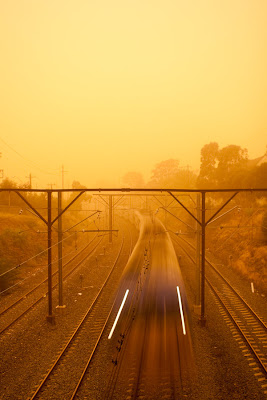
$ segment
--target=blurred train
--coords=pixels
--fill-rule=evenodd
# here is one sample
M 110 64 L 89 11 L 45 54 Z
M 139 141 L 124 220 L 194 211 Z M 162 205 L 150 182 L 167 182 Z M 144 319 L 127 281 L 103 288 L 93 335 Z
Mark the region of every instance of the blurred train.
M 125 367 L 133 362 L 139 362 L 143 374 L 148 377 L 152 375 L 155 383 L 160 376 L 168 374 L 181 377 L 187 371 L 191 372 L 194 367 L 194 362 L 189 323 L 189 312 L 184 285 L 179 265 L 173 245 L 169 235 L 161 221 L 152 214 L 147 212 L 136 212 L 136 222 L 139 226 L 139 238 L 122 275 L 116 301 L 114 306 L 116 311 L 112 327 L 107 338 L 117 347 L 118 341 L 124 348 L 121 363 L 126 363 Z

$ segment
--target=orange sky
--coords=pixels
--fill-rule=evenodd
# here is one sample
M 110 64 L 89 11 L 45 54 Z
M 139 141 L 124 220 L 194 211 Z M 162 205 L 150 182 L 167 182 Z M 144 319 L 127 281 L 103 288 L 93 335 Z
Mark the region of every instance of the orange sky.
M 178 158 L 181 164 L 199 168 L 200 150 L 204 144 L 215 141 L 222 147 L 233 143 L 247 148 L 252 159 L 265 153 L 267 141 L 267 0 L 164 0 L 0 0 L 0 52 L 1 56 L 0 71 L 1 108 L 0 129 L 0 150 L 2 154 L 0 165 L 6 175 L 20 183 L 26 181 L 30 171 L 34 177 L 33 187 L 47 187 L 47 183 L 54 183 L 61 188 L 60 165 L 65 164 L 65 186 L 70 185 L 75 178 L 86 186 L 120 184 L 122 176 L 129 171 L 142 172 L 147 180 L 156 163 L 171 158 Z

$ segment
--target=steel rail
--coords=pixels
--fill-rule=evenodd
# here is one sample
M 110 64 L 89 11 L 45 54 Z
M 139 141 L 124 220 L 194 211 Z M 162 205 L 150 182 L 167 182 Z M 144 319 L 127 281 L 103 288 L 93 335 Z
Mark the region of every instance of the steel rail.
M 3 333 L 12 326 L 18 321 L 25 315 L 30 311 L 41 301 L 47 296 L 48 292 L 47 290 L 46 293 L 41 296 L 24 311 L 0 331 L 0 335 Z M 102 239 L 101 239 L 89 253 L 80 261 L 76 264 L 74 268 L 67 273 L 63 278 L 64 279 L 65 279 L 71 275 L 89 256 L 93 253 L 100 243 L 101 243 Z M 58 283 L 57 283 L 52 286 L 52 290 L 54 290 L 58 285 Z
M 255 348 L 254 347 L 252 343 L 249 339 L 247 335 L 242 328 L 235 317 L 233 315 L 230 309 L 220 295 L 218 291 L 211 283 L 207 277 L 206 276 L 206 280 L 208 284 L 224 308 L 234 324 L 236 326 L 242 337 L 245 341 L 249 347 L 254 356 L 260 365 L 265 374 L 266 378 L 267 376 L 267 364 L 265 364 Z
M 112 361 L 114 365 L 110 377 L 105 393 L 104 397 L 106 400 L 110 400 L 114 398 L 114 392 L 116 392 L 116 385 L 124 378 L 121 378 L 121 369 L 122 369 L 128 342 L 130 332 L 133 327 L 133 323 L 135 319 L 141 292 L 138 279 L 131 302 L 128 313 L 125 317 L 125 328 L 121 334 L 122 340 L 118 349 L 117 347 L 118 352 Z M 146 348 L 147 341 L 144 339 L 146 338 L 147 324 L 144 327 L 140 332 L 139 342 L 141 347 L 134 353 L 139 355 L 137 359 L 131 366 L 131 376 L 134 375 L 131 382 L 131 388 L 127 391 L 128 397 L 134 400 L 144 398 L 144 394 L 140 390 L 145 381 L 145 375 L 142 369 Z M 168 398 L 173 399 L 179 398 L 177 392 L 176 394 L 175 379 L 174 374 L 170 374 L 167 379 L 170 391 Z M 146 266 L 144 265 L 140 272 L 140 276 L 146 273 Z M 147 387 L 146 397 L 147 399 L 154 398 L 153 395 L 149 395 L 149 390 Z M 176 331 L 178 348 L 179 348 L 178 331 Z M 182 379 L 180 374 L 179 379 L 181 384 Z M 167 398 L 166 392 L 163 398 Z M 159 399 L 161 394 L 157 393 Z M 143 279 L 141 284 L 144 284 Z M 171 368 L 173 368 L 173 364 Z
M 239 299 L 248 309 L 262 326 L 267 332 L 267 325 L 261 318 L 250 306 L 246 301 L 234 288 L 230 283 L 221 273 L 207 258 L 205 260 L 210 267 L 214 270 L 227 285 L 234 293 Z M 192 248 L 195 250 L 196 250 L 194 246 L 184 238 L 179 238 L 186 243 Z
M 121 246 L 119 252 L 113 265 L 110 271 L 101 287 L 98 292 L 90 306 L 86 311 L 84 315 L 65 345 L 61 350 L 59 354 L 51 367 L 42 380 L 33 394 L 30 398 L 30 400 L 36 399 L 40 393 L 41 389 L 43 388 L 47 381 L 54 371 L 56 367 L 59 363 L 63 356 L 70 347 L 75 339 L 82 328 L 84 323 L 93 310 L 95 306 L 107 283 L 111 275 L 115 268 L 123 248 L 124 238 L 123 238 Z M 73 393 L 72 398 L 74 397 L 81 384 L 81 383 L 91 361 L 94 354 L 103 332 L 108 320 L 109 315 L 105 322 L 104 327 L 101 331 L 101 333 L 94 347 L 93 351 L 90 355 L 88 364 L 84 370 L 82 375 Z
M 211 289 L 220 302 L 234 324 L 237 328 L 241 336 L 245 342 L 248 346 L 251 352 L 254 357 L 258 362 L 266 377 L 267 377 L 267 364 L 263 360 L 264 356 L 262 357 L 254 347 L 247 334 L 245 333 L 240 324 L 233 314 L 233 312 L 220 295 L 218 291 L 206 276 L 205 279 Z M 206 260 L 213 269 L 223 281 L 231 290 L 237 297 L 245 307 L 246 311 L 247 309 L 255 319 L 265 330 L 267 333 L 267 327 L 265 324 L 257 314 L 237 292 L 231 285 L 214 266 L 210 262 Z M 195 261 L 183 246 L 183 251 L 184 251 L 194 264 Z M 183 238 L 179 238 L 186 243 L 193 249 L 195 250 L 194 246 Z M 250 332 L 251 337 L 253 334 L 253 332 Z M 175 242 L 181 246 L 177 241 Z
M 80 387 L 89 367 L 91 361 L 94 354 L 94 353 L 92 353 L 89 358 L 85 367 L 78 383 L 74 391 L 70 400 L 74 399 Z M 109 382 L 108 388 L 110 388 L 106 392 L 105 399 L 107 400 L 112 398 L 113 393 L 116 379 L 115 380 L 113 376 L 111 376 L 111 383 Z M 115 299 L 109 313 L 107 318 L 105 324 L 102 329 L 97 342 L 94 348 L 93 352 L 95 352 L 96 348 L 99 343 L 102 336 L 107 323 L 109 319 L 115 303 L 116 299 Z M 128 258 L 129 259 L 133 249 L 133 239 L 131 231 L 130 232 L 130 246 Z M 120 351 L 120 354 L 122 354 L 122 351 Z M 117 359 L 116 361 L 116 367 L 117 365 Z M 118 368 L 116 368 L 116 371 L 118 371 Z M 125 349 L 125 346 L 122 348 Z
M 145 351 L 145 340 L 147 328 L 147 320 L 145 326 L 145 327 L 142 332 L 142 341 L 141 339 L 142 346 L 140 350 L 139 362 L 139 366 L 137 368 L 137 374 L 132 391 L 131 398 L 135 400 L 136 399 L 138 399 L 139 395 L 140 387 L 140 383 L 142 376 L 142 368 L 141 368 L 143 363 Z
M 80 388 L 88 369 L 96 350 L 104 331 L 108 322 L 115 303 L 115 299 L 112 306 L 113 307 L 111 307 L 103 326 L 92 351 L 86 364 L 83 370 L 79 380 L 74 390 L 70 399 L 70 400 L 74 399 L 77 393 Z M 107 278 L 104 284 L 104 286 L 109 278 L 109 277 L 116 265 L 122 250 L 123 245 L 123 241 L 118 255 L 115 261 L 114 265 Z
M 118 352 L 114 358 L 112 358 L 113 368 L 110 375 L 109 381 L 106 388 L 105 393 L 105 400 L 111 400 L 113 397 L 113 395 L 118 377 L 121 365 L 121 363 L 119 363 L 119 359 L 122 359 L 124 353 L 127 346 L 126 345 L 129 337 L 128 333 L 130 329 L 131 323 L 134 317 L 134 313 L 129 313 L 127 316 L 127 322 L 125 331 L 121 334 L 121 340 L 120 347 L 116 348 Z M 131 234 L 130 239 L 130 246 L 128 259 L 129 259 L 133 250 L 133 239 L 131 231 L 130 232 Z M 133 300 L 132 298 L 131 305 L 133 304 Z
M 19 303 L 27 298 L 27 296 L 31 294 L 36 290 L 43 284 L 47 282 L 48 278 L 46 278 L 39 283 L 33 288 L 26 293 L 24 294 L 18 299 L 4 309 L 5 310 L 0 311 L 0 316 L 4 314 Z M 73 257 L 69 260 L 62 266 L 63 268 L 65 267 L 73 261 L 94 241 L 97 236 L 96 236 Z M 52 275 L 53 278 L 58 272 L 58 270 L 56 270 Z M 55 262 L 57 261 L 56 259 Z

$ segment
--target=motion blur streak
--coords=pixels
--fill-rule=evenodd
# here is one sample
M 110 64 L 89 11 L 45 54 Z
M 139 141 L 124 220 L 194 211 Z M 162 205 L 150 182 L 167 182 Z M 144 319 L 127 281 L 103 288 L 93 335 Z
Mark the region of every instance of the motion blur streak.
M 184 318 L 182 304 L 180 293 L 179 287 L 177 285 L 177 291 L 179 304 L 181 317 L 183 330 L 183 334 L 186 335 L 186 332 Z
M 177 257 L 170 236 L 162 222 L 151 213 L 144 211 L 136 213 L 136 223 L 139 227 L 140 234 L 137 242 L 123 273 L 114 307 L 119 310 L 126 289 L 129 288 L 129 294 L 109 345 L 113 345 L 112 360 L 116 360 L 119 372 L 116 378 L 115 390 L 122 391 L 125 387 L 125 395 L 135 399 L 141 396 L 151 399 L 161 398 L 166 394 L 162 393 L 163 388 L 169 387 L 171 399 L 182 398 L 183 390 L 192 379 L 195 369 L 194 358 L 190 330 L 190 316 L 183 279 Z M 130 387 L 126 387 L 130 376 L 134 379 L 135 384 Z M 181 313 L 182 324 L 176 320 Z
M 108 337 L 109 340 L 112 336 L 114 331 L 119 318 L 124 305 L 129 292 L 129 290 L 127 289 L 125 294 L 121 305 L 115 320 L 112 328 Z

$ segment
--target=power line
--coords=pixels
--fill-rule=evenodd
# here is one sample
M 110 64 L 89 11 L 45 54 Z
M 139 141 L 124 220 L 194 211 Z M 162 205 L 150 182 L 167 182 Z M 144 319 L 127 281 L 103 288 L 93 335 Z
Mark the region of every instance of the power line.
M 1 274 L 0 273 L 0 277 L 1 277 L 14 270 L 22 266 L 31 260 L 48 251 L 48 249 L 50 249 L 59 244 L 60 243 L 64 242 L 63 241 L 68 239 L 76 233 L 72 233 L 72 234 L 65 238 L 61 241 L 54 244 L 49 248 L 47 248 L 44 250 L 33 256 L 19 264 L 12 268 L 8 270 Z
M 46 252 L 50 248 L 46 248 L 46 249 L 35 255 L 26 260 L 12 268 L 8 270 L 1 274 L 0 273 L 0 277 L 1 277 L 12 271 L 25 264 L 29 261 Z M 63 233 L 66 233 L 71 229 L 79 224 L 83 222 L 92 216 L 100 212 L 101 211 L 97 211 L 80 221 L 70 228 L 64 231 Z M 73 233 L 67 237 L 63 239 L 59 242 L 57 242 L 50 247 L 51 248 L 68 239 L 76 233 Z
M 9 287 L 0 292 L 0 294 L 2 294 L 16 286 L 21 284 L 21 283 L 35 275 L 35 272 L 31 273 L 30 275 Z M 71 254 L 78 252 L 76 251 L 78 250 L 74 250 L 70 252 L 63 256 L 61 259 L 62 260 Z M 51 263 L 53 264 L 58 261 L 60 260 L 58 259 L 57 259 Z M 44 265 L 45 268 L 48 265 Z
M 36 164 L 30 160 L 25 157 L 16 150 L 0 137 L 1 142 L 15 153 L 24 160 L 26 161 L 27 165 L 33 167 L 46 174 L 53 175 L 54 175 L 58 176 L 59 174 L 54 172 L 50 172 L 41 168 Z M 52 169 L 53 168 L 49 169 L 55 171 L 59 171 L 59 169 L 58 168 Z

